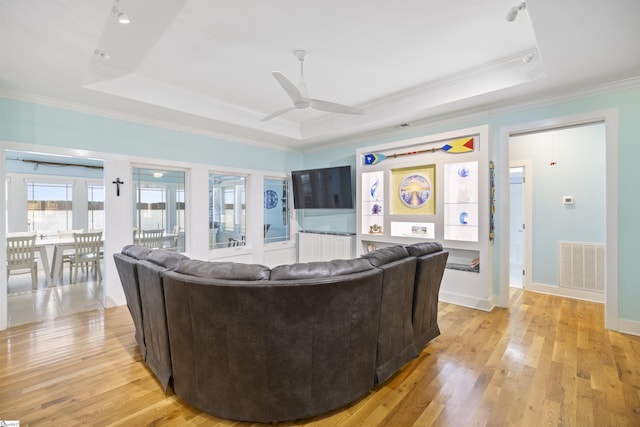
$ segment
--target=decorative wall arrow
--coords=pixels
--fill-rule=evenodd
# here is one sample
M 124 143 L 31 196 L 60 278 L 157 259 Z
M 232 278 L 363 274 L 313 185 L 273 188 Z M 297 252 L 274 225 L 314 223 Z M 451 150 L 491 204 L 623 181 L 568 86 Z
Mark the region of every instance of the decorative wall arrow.
M 411 155 L 430 152 L 441 151 L 454 154 L 474 151 L 474 137 L 469 138 L 462 138 L 451 141 L 440 147 L 435 147 L 430 149 L 420 150 L 410 152 L 398 153 L 387 155 L 380 153 L 370 153 L 364 154 L 364 165 L 374 165 L 379 163 L 387 158 L 395 158 L 403 156 Z

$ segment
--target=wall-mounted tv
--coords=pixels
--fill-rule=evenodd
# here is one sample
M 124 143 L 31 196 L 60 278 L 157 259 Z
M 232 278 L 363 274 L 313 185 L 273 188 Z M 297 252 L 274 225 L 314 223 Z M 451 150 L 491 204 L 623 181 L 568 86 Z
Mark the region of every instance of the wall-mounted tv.
M 353 209 L 353 199 L 351 175 L 351 166 L 329 167 L 328 168 L 292 171 L 292 176 L 294 203 L 294 209 Z

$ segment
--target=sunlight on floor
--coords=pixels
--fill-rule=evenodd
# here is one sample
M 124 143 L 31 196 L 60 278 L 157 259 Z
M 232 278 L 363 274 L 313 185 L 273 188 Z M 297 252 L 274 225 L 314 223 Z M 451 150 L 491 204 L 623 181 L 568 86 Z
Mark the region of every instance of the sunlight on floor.
M 31 283 L 31 277 L 29 273 L 11 276 L 8 281 L 8 327 L 55 318 L 59 316 L 91 310 L 103 310 L 103 291 L 102 282 L 97 280 L 93 273 L 85 274 L 79 272 L 77 284 L 70 284 L 68 271 L 64 272 L 63 278 L 56 287 L 47 288 L 43 270 L 38 268 L 38 290 L 32 290 Z

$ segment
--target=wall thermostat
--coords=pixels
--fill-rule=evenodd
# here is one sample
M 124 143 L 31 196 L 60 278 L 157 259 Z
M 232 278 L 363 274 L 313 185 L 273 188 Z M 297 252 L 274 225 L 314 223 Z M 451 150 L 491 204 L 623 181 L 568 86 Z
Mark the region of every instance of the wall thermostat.
M 573 205 L 574 203 L 574 196 L 563 196 L 563 204 L 566 205 Z

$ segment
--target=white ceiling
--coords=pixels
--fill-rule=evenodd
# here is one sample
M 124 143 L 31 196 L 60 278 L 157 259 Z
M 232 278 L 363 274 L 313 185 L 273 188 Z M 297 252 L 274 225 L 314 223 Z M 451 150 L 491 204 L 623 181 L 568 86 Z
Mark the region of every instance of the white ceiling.
M 302 149 L 346 137 L 438 117 L 457 111 L 484 110 L 515 102 L 640 77 L 640 0 L 529 0 L 514 22 L 507 22 L 506 15 L 520 0 L 232 0 L 119 0 L 116 7 L 130 16 L 131 24 L 118 24 L 113 0 L 0 0 L 0 94 L 43 100 L 212 134 L 226 138 Z M 311 97 L 366 109 L 365 115 L 332 114 L 309 109 L 293 111 L 266 122 L 260 120 L 271 112 L 291 106 L 291 100 L 270 73 L 277 70 L 297 84 L 300 65 L 293 52 L 299 49 L 310 51 L 305 64 L 305 79 Z M 110 57 L 106 61 L 96 51 Z

